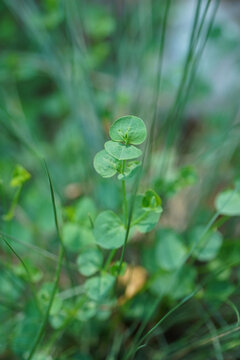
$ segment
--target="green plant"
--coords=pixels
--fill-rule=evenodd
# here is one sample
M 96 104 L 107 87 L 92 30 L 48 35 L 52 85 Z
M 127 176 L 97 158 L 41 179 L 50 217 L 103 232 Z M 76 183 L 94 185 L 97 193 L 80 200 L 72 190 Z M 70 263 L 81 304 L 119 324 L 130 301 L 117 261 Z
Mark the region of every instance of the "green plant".
M 111 140 L 104 144 L 105 149 L 97 153 L 94 159 L 94 168 L 102 177 L 107 178 L 118 174 L 117 178 L 121 181 L 122 185 L 123 214 L 122 218 L 112 211 L 108 210 L 100 213 L 97 217 L 94 226 L 94 234 L 97 244 L 104 249 L 118 249 L 128 242 L 128 234 L 132 234 L 136 230 L 145 233 L 152 230 L 159 220 L 162 211 L 161 200 L 155 191 L 151 190 L 147 190 L 144 194 L 138 194 L 134 200 L 133 213 L 128 226 L 130 213 L 129 198 L 126 193 L 126 181 L 136 175 L 141 165 L 141 161 L 132 160 L 142 156 L 142 151 L 134 145 L 141 145 L 145 140 L 147 135 L 147 131 L 144 122 L 138 117 L 129 115 L 117 119 L 112 125 L 109 132 Z

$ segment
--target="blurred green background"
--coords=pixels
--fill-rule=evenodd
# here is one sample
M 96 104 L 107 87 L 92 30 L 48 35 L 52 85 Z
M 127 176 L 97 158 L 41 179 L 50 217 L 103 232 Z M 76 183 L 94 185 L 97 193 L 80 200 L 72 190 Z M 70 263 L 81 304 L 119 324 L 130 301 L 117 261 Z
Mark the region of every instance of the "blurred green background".
M 28 265 L 33 281 L 39 290 L 48 294 L 47 284 L 53 280 L 58 246 L 48 182 L 42 159 L 46 160 L 51 174 L 62 222 L 65 243 L 73 269 L 75 285 L 81 286 L 86 279 L 76 271 L 76 259 L 84 242 L 93 241 L 87 214 L 91 213 L 93 219 L 100 210 L 112 209 L 118 212 L 121 208 L 120 186 L 117 181 L 102 179 L 93 170 L 93 156 L 102 148 L 112 122 L 120 116 L 133 114 L 142 118 L 149 129 L 149 138 L 140 190 L 146 187 L 153 188 L 162 198 L 164 211 L 156 231 L 147 235 L 135 236 L 127 248 L 125 259 L 145 285 L 131 297 L 116 307 L 116 303 L 124 292 L 124 283 L 100 310 L 80 293 L 76 296 L 67 293 L 71 286 L 66 269 L 62 273 L 59 300 L 46 331 L 49 336 L 42 342 L 34 359 L 109 359 L 125 359 L 135 342 L 138 330 L 144 335 L 165 314 L 183 299 L 201 286 L 199 291 L 180 307 L 158 329 L 147 345 L 133 355 L 137 359 L 239 359 L 239 275 L 240 230 L 238 217 L 226 219 L 216 212 L 215 203 L 216 194 L 226 188 L 238 187 L 240 175 L 240 111 L 239 95 L 240 79 L 240 5 L 238 1 L 158 0 L 6 0 L 0 2 L 0 233 Z M 25 359 L 39 322 L 31 301 L 28 282 L 21 263 L 1 240 L 0 256 L 0 359 Z M 12 182 L 19 174 L 20 164 L 31 176 L 18 193 Z M 191 244 L 209 229 L 211 230 L 201 253 L 190 253 Z M 170 285 L 178 265 L 178 257 L 189 254 L 189 259 L 178 272 L 179 279 L 177 287 Z M 71 300 L 77 301 L 77 316 L 73 317 L 75 303 Z

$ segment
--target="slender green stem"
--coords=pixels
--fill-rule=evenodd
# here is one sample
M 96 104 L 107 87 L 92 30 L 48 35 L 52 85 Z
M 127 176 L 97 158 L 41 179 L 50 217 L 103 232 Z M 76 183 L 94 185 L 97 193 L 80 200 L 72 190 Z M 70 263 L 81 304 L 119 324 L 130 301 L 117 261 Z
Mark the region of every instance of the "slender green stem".
M 115 249 L 113 249 L 110 253 L 107 259 L 106 263 L 104 267 L 104 270 L 107 270 L 109 265 L 111 262 L 116 253 L 117 250 Z
M 28 357 L 27 360 L 31 360 L 43 336 L 45 328 L 47 324 L 50 312 L 56 293 L 59 281 L 62 266 L 64 255 L 64 251 L 62 245 L 60 245 L 59 257 L 58 264 L 55 275 L 54 287 L 51 296 L 46 313 L 45 314 L 44 318 L 34 342 L 32 348 Z
M 126 189 L 125 180 L 122 180 L 122 187 L 123 201 L 124 211 L 125 227 L 127 226 L 128 215 L 127 212 L 127 204 L 126 193 Z
M 126 187 L 125 180 L 122 180 L 122 187 L 123 203 L 124 215 L 125 223 L 125 227 L 127 227 L 128 217 L 127 205 L 126 192 Z M 122 165 L 122 174 L 124 174 L 125 168 L 125 160 L 123 160 Z
M 25 270 L 27 275 L 27 279 L 29 283 L 30 288 L 33 295 L 33 297 L 37 308 L 41 313 L 41 309 L 38 302 L 36 291 L 34 284 L 32 282 L 31 274 L 29 270 L 26 265 L 22 259 L 17 253 L 11 245 L 5 238 L 4 236 L 0 234 L 0 238 L 2 238 L 5 243 L 8 247 L 14 254 L 16 256 L 23 266 Z
M 131 223 L 132 226 L 137 224 L 142 220 L 146 218 L 148 214 L 147 210 L 143 215 L 139 216 L 136 220 Z

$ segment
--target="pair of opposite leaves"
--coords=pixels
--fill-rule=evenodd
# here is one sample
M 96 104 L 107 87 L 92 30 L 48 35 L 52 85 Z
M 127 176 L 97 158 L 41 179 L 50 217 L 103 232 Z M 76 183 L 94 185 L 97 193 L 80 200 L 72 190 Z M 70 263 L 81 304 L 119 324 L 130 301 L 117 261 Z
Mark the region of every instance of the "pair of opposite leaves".
M 131 174 L 134 169 L 140 165 L 140 161 L 130 161 L 123 168 L 122 162 L 126 160 L 130 160 L 138 158 L 142 153 L 142 151 L 134 145 L 139 145 L 145 141 L 147 133 L 146 127 L 143 121 L 139 117 L 127 115 L 118 119 L 114 122 L 109 131 L 109 135 L 112 140 L 108 141 L 104 144 L 105 149 L 97 153 L 94 159 L 94 168 L 102 177 L 106 178 L 114 176 L 118 171 L 119 175 L 118 177 L 120 180 Z

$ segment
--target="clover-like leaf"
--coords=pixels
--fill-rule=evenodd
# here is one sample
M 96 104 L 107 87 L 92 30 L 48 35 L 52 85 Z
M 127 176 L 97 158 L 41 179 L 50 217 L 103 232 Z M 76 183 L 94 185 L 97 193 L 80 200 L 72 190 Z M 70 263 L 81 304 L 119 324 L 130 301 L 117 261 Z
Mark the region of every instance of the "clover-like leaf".
M 139 231 L 143 233 L 145 233 L 151 231 L 155 226 L 158 222 L 161 214 L 162 212 L 162 208 L 158 206 L 155 208 L 144 207 L 143 205 L 144 195 L 137 195 L 135 202 L 133 215 L 132 222 L 132 226 L 136 226 Z
M 105 150 L 106 150 L 108 154 L 119 160 L 129 160 L 137 158 L 142 155 L 142 151 L 134 146 L 132 145 L 126 145 L 122 143 L 118 142 L 111 141 L 107 141 L 104 146 L 105 146 Z
M 225 215 L 232 216 L 236 216 L 240 215 L 240 193 L 235 190 L 226 190 L 218 195 L 215 202 L 216 209 L 218 210 L 220 214 Z
M 127 163 L 126 164 L 125 169 L 123 175 L 121 172 L 118 176 L 118 179 L 121 180 L 125 180 L 132 177 L 136 174 L 138 170 L 140 165 L 141 165 L 141 161 L 131 161 Z
M 120 247 L 124 244 L 125 236 L 126 231 L 122 222 L 118 215 L 116 215 L 113 211 L 109 210 L 100 213 L 97 217 L 95 221 L 94 228 L 94 234 L 97 244 L 106 249 L 116 249 Z
M 78 268 L 80 273 L 86 276 L 88 276 L 92 275 L 99 270 L 101 266 L 103 261 L 103 257 L 101 252 L 97 249 L 87 249 L 79 255 L 77 261 Z
M 120 163 L 117 159 L 113 157 L 104 150 L 102 150 L 96 154 L 94 158 L 94 167 L 95 169 L 102 177 L 107 178 L 114 176 L 120 167 Z
M 146 138 L 147 132 L 146 127 L 142 119 L 138 117 L 129 115 L 120 118 L 115 121 L 110 128 L 109 132 L 110 136 L 113 141 L 122 142 L 126 144 L 130 144 L 137 145 L 143 143 Z
M 112 288 L 113 287 L 115 278 L 112 275 L 108 274 L 101 274 L 100 276 L 96 276 L 86 281 L 86 282 L 84 286 L 87 296 L 91 299 L 95 301 L 100 301 L 104 299 L 109 293 Z

